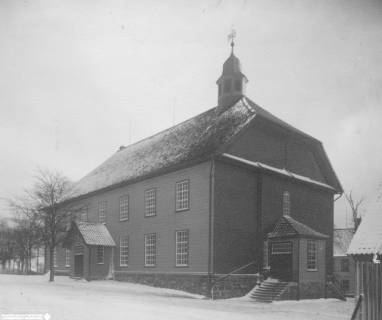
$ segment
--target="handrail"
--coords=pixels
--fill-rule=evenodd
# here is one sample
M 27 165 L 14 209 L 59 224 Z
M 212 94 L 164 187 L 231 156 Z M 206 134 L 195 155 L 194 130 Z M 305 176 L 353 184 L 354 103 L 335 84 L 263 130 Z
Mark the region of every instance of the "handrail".
M 235 269 L 227 274 L 218 278 L 214 280 L 213 284 L 211 286 L 210 291 L 211 297 L 213 300 L 213 290 L 216 285 L 216 284 L 232 275 L 233 274 L 248 267 L 249 266 L 256 263 L 257 261 L 254 260 L 247 264 Z
M 363 294 L 360 294 L 358 298 L 357 302 L 352 314 L 351 319 L 351 320 L 355 320 L 356 317 L 361 307 L 363 299 Z

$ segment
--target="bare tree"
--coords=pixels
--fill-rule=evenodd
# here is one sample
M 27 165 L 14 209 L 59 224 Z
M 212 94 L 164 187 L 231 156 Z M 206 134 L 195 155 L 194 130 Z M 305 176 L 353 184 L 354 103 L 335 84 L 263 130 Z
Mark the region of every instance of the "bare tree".
M 66 234 L 69 223 L 72 218 L 73 211 L 68 208 L 61 206 L 62 202 L 70 196 L 72 192 L 72 185 L 68 179 L 60 173 L 47 170 L 38 170 L 35 183 L 29 194 L 35 203 L 35 208 L 37 213 L 38 221 L 40 222 L 42 239 L 49 251 L 49 264 L 50 274 L 49 281 L 54 281 L 54 253 L 57 246 L 63 241 Z
M 17 216 L 15 220 L 17 227 L 15 230 L 15 238 L 20 244 L 18 253 L 21 259 L 24 259 L 26 255 L 30 258 L 33 246 L 38 242 L 37 239 L 43 243 L 49 252 L 49 268 L 50 274 L 49 281 L 54 281 L 54 253 L 56 248 L 63 240 L 72 217 L 73 211 L 68 208 L 61 205 L 72 193 L 72 185 L 67 178 L 60 173 L 48 170 L 38 169 L 33 187 L 25 191 L 24 196 L 15 200 L 10 200 L 10 204 Z M 22 243 L 24 248 L 20 249 Z
M 15 246 L 13 250 L 21 265 L 21 271 L 27 273 L 31 271 L 31 264 L 33 247 L 34 248 L 40 247 L 42 243 L 42 231 L 41 224 L 39 220 L 38 212 L 32 200 L 27 193 L 24 197 L 20 197 L 15 199 L 9 200 L 9 205 L 14 215 L 12 233 Z
M 363 197 L 359 198 L 361 199 L 355 200 L 353 196 L 352 191 L 350 191 L 347 195 L 345 192 L 345 196 L 348 203 L 350 207 L 352 214 L 352 219 L 354 227 L 355 232 L 356 231 L 361 222 L 362 218 L 360 211 L 360 207 L 364 200 L 364 198 Z

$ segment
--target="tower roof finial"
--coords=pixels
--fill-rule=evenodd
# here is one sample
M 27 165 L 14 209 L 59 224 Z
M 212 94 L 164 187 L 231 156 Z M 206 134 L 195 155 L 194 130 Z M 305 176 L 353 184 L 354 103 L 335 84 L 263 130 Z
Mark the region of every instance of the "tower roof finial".
M 230 42 L 231 48 L 231 54 L 233 54 L 234 50 L 234 44 L 235 46 L 234 40 L 236 37 L 236 33 L 235 29 L 232 28 L 232 29 L 229 35 L 228 34 L 228 39 L 231 43 Z

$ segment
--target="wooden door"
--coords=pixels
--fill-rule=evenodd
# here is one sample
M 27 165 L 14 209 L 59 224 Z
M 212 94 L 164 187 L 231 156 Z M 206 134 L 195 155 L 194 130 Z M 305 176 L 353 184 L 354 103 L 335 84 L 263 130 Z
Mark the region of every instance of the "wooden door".
M 83 269 L 84 256 L 82 255 L 75 255 L 74 258 L 74 276 L 76 277 L 80 277 L 82 278 L 84 274 L 83 275 L 84 267 Z
M 293 273 L 293 259 L 292 242 L 276 242 L 271 244 L 270 253 L 270 271 L 272 277 L 283 281 L 292 281 Z

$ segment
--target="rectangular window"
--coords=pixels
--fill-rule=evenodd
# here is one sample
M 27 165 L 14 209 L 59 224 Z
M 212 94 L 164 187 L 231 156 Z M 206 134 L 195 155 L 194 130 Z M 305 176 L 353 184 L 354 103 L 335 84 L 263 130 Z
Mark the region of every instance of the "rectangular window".
M 119 207 L 120 217 L 120 221 L 128 220 L 129 216 L 129 199 L 128 195 L 124 195 L 119 198 Z
M 275 242 L 277 243 L 272 243 L 271 248 L 271 254 L 275 255 L 282 254 L 291 254 L 292 252 L 292 243 L 290 242 Z
M 341 287 L 344 292 L 347 293 L 349 290 L 350 285 L 349 280 L 342 280 L 341 283 Z
M 59 266 L 57 264 L 57 248 L 54 249 L 53 258 L 53 263 L 54 267 L 55 267 Z
M 145 248 L 144 252 L 145 258 L 145 266 L 150 267 L 151 267 L 155 266 L 156 262 L 156 235 L 157 234 L 154 233 L 150 234 L 146 234 L 144 237 L 144 242 Z
M 181 211 L 190 209 L 189 208 L 189 180 L 183 180 L 185 181 L 177 182 L 176 185 L 176 211 Z
M 105 201 L 99 201 L 98 204 L 98 217 L 99 223 L 106 223 L 107 206 L 107 202 Z
M 86 206 L 82 208 L 80 215 L 80 221 L 83 222 L 87 222 L 88 220 L 88 207 Z
M 97 246 L 97 256 L 96 254 L 97 260 L 97 264 L 104 264 L 104 246 Z
M 316 242 L 311 240 L 308 240 L 307 245 L 307 270 L 312 271 L 316 271 L 317 269 L 317 251 Z
M 120 266 L 128 266 L 129 247 L 129 240 L 128 236 L 123 236 L 125 237 L 120 237 Z
M 145 190 L 145 216 L 149 217 L 150 216 L 155 216 L 156 214 L 156 189 Z
M 65 265 L 66 267 L 70 267 L 71 254 L 71 250 L 70 249 L 66 249 L 65 252 Z
M 188 266 L 189 262 L 189 234 L 188 230 L 183 230 L 179 231 L 176 231 L 176 266 L 179 267 Z
M 349 272 L 349 260 L 347 259 L 341 259 L 340 271 L 343 272 Z
M 290 214 L 290 193 L 288 191 L 284 191 L 283 196 L 283 201 L 282 208 L 284 217 L 285 215 L 289 216 Z

